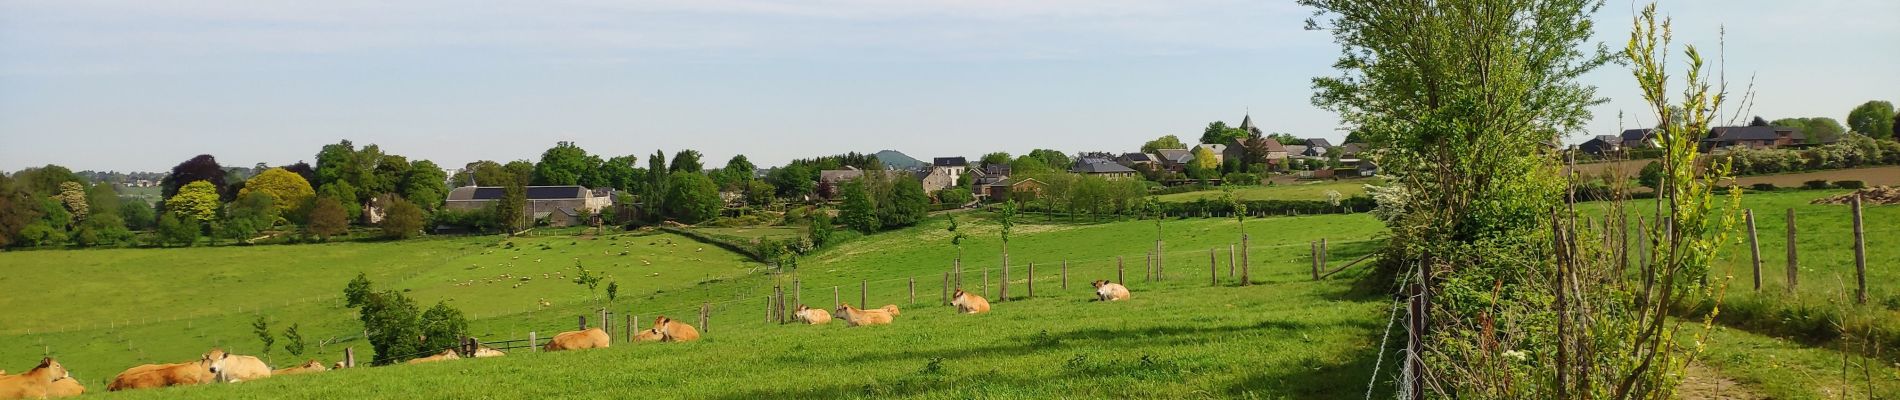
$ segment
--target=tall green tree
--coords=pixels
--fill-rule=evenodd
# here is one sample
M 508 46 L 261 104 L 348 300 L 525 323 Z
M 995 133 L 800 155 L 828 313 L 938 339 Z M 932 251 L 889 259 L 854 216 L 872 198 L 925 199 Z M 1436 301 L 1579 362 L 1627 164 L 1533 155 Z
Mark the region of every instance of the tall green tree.
M 882 226 L 878 220 L 872 191 L 860 180 L 854 180 L 845 183 L 840 191 L 843 198 L 840 208 L 839 218 L 846 227 L 865 233 L 875 232 Z
M 1772 121 L 1768 125 L 1797 128 L 1804 134 L 1808 143 L 1830 143 L 1835 141 L 1847 132 L 1845 127 L 1834 119 L 1825 117 L 1815 117 L 1811 118 L 1783 118 Z
M 492 211 L 510 235 L 525 229 L 532 222 L 528 220 L 527 210 L 526 187 L 517 181 L 505 182 L 503 189 L 503 195 L 494 203 Z
M 167 199 L 166 203 L 167 211 L 177 216 L 182 220 L 202 225 L 211 223 L 218 220 L 219 210 L 223 204 L 219 201 L 217 188 L 211 182 L 202 180 L 189 183 L 180 188 L 177 194 Z
M 424 227 L 425 218 L 423 210 L 417 205 L 403 198 L 394 196 L 387 196 L 383 202 L 385 213 L 383 219 L 378 223 L 382 236 L 391 239 L 407 239 L 421 234 Z
M 1847 125 L 1855 132 L 1870 136 L 1877 136 L 1894 131 L 1895 111 L 1893 104 L 1887 101 L 1876 100 L 1864 103 L 1851 110 L 1847 117 Z
M 191 246 L 198 240 L 202 231 L 202 226 L 172 213 L 164 213 L 157 221 L 156 227 L 161 243 L 182 246 Z
M 526 160 L 517 160 L 506 163 L 502 166 L 503 170 L 513 177 L 515 182 L 520 185 L 525 186 L 531 185 L 535 164 Z M 498 182 L 494 186 L 505 186 L 506 182 Z
M 1613 59 L 1604 45 L 1590 45 L 1594 24 L 1590 17 L 1601 5 L 1600 0 L 1451 0 L 1400 3 L 1351 0 L 1297 0 L 1317 10 L 1308 27 L 1329 32 L 1341 47 L 1337 75 L 1314 78 L 1314 105 L 1338 113 L 1346 128 L 1360 131 L 1368 142 L 1380 143 L 1395 156 L 1380 159 L 1380 166 L 1408 195 L 1403 204 L 1422 204 L 1387 223 L 1392 233 L 1378 265 L 1385 288 L 1400 276 L 1417 276 L 1415 266 L 1427 271 L 1423 285 L 1437 294 L 1429 298 L 1433 322 L 1424 374 L 1434 380 L 1418 384 L 1433 391 L 1433 397 L 1560 398 L 1548 392 L 1506 392 L 1498 386 L 1512 377 L 1482 375 L 1515 367 L 1467 368 L 1503 359 L 1497 347 L 1485 347 L 1477 320 L 1490 304 L 1511 309 L 1535 308 L 1549 288 L 1525 277 L 1549 275 L 1551 247 L 1546 237 L 1562 186 L 1546 144 L 1563 133 L 1581 131 L 1590 117 L 1587 107 L 1604 101 L 1578 78 Z M 1548 319 L 1521 318 L 1496 331 L 1549 333 Z M 1502 286 L 1502 298 L 1491 298 L 1493 283 Z M 1541 385 L 1516 385 L 1511 388 L 1550 389 Z M 1555 345 L 1532 351 L 1541 358 Z M 1485 282 L 1462 287 L 1449 282 Z M 1518 382 L 1548 378 L 1516 377 Z
M 1143 153 L 1152 154 L 1161 149 L 1185 149 L 1188 147 L 1175 135 L 1166 135 L 1157 139 L 1146 142 L 1139 148 Z
M 326 197 L 319 197 L 315 201 L 307 216 L 307 221 L 304 227 L 306 234 L 315 236 L 322 240 L 326 241 L 330 238 L 348 233 L 348 218 L 343 205 L 335 199 Z
M 898 178 L 892 183 L 891 210 L 890 214 L 880 220 L 886 228 L 904 227 L 914 225 L 923 219 L 927 212 L 928 205 L 930 201 L 921 184 L 918 180 L 906 178 Z
M 664 150 L 656 150 L 654 154 L 648 158 L 647 183 L 641 201 L 647 211 L 647 215 L 657 221 L 664 218 L 663 210 L 665 210 L 664 203 L 668 191 L 667 186 L 669 175 Z
M 1046 149 L 1034 149 L 1027 156 L 1040 160 L 1052 170 L 1067 170 L 1072 163 L 1071 158 L 1067 155 L 1058 150 Z
M 694 172 L 681 171 L 672 173 L 667 186 L 669 191 L 664 203 L 667 216 L 683 223 L 694 224 L 710 220 L 718 216 L 722 203 L 717 187 L 706 175 Z
M 437 349 L 450 349 L 459 347 L 461 338 L 468 336 L 469 329 L 467 319 L 461 311 L 450 306 L 444 301 L 440 301 L 421 314 L 416 322 L 421 338 L 420 348 L 424 351 L 440 351 Z
M 403 198 L 417 206 L 426 212 L 432 212 L 438 208 L 444 203 L 448 191 L 446 171 L 431 161 L 427 160 L 417 160 L 411 163 L 411 167 L 403 177 L 399 186 L 400 194 Z
M 282 216 L 294 220 L 300 219 L 292 217 L 302 213 L 302 208 L 308 206 L 310 199 L 316 195 L 310 183 L 299 175 L 282 168 L 272 168 L 259 173 L 248 180 L 244 188 L 237 194 L 241 198 L 252 193 L 261 193 L 270 197 L 276 209 L 274 215 Z
M 599 173 L 605 181 L 606 186 L 622 191 L 632 192 L 644 178 L 644 175 L 639 173 L 637 166 L 638 156 L 627 155 L 610 158 L 601 165 Z
M 1210 144 L 1227 144 L 1246 137 L 1250 132 L 1236 127 L 1230 127 L 1222 121 L 1216 121 L 1208 124 L 1199 140 L 1199 143 Z
M 596 174 L 602 162 L 597 156 L 590 155 L 572 142 L 561 141 L 554 147 L 547 150 L 541 155 L 540 162 L 535 165 L 532 181 L 533 185 L 580 185 L 584 175 Z
M 218 236 L 236 241 L 247 241 L 261 232 L 274 226 L 280 219 L 278 209 L 275 204 L 277 198 L 264 192 L 248 192 L 225 207 L 223 220 L 217 225 L 219 232 L 215 232 Z
M 668 168 L 668 172 L 685 172 L 698 173 L 703 171 L 704 167 L 701 158 L 701 153 L 695 150 L 688 149 L 677 152 Z
M 984 154 L 980 159 L 981 166 L 1002 165 L 1009 165 L 1014 159 L 1009 153 L 1000 151 Z

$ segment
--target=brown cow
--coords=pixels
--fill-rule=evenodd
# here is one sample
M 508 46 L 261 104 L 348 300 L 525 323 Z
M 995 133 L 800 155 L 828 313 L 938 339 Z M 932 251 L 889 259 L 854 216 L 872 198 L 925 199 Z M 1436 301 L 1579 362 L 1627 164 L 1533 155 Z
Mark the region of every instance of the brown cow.
M 843 319 L 848 327 L 876 325 L 889 325 L 897 313 L 894 305 L 879 309 L 862 310 L 854 307 L 847 303 L 843 303 L 834 313 L 839 318 Z
M 34 368 L 20 375 L 0 376 L 0 399 L 50 398 L 55 397 L 64 397 L 79 394 L 76 392 L 67 395 L 65 388 L 69 384 L 76 384 L 66 369 L 52 358 L 46 357 Z M 59 381 L 69 381 L 63 384 Z M 79 392 L 84 392 L 82 387 Z
M 485 346 L 479 346 L 473 355 L 473 358 L 484 358 L 505 356 L 506 353 L 496 349 Z
M 990 311 L 990 304 L 986 299 L 978 295 L 966 292 L 959 288 L 954 291 L 951 304 L 957 307 L 958 312 L 966 314 L 984 313 Z
M 116 376 L 106 388 L 110 391 L 202 384 L 215 381 L 222 370 L 228 354 L 218 349 L 213 349 L 195 361 L 172 364 L 149 364 L 131 368 Z
M 294 367 L 275 370 L 272 372 L 273 376 L 278 375 L 289 375 L 309 373 L 322 372 L 327 370 L 323 363 L 317 360 L 313 359 Z
M 684 342 L 699 340 L 700 335 L 694 327 L 688 324 L 671 319 L 662 315 L 657 318 L 652 330 L 659 334 L 664 342 Z
M 794 316 L 797 320 L 811 325 L 826 324 L 832 320 L 831 314 L 827 310 L 812 308 L 800 303 Z
M 649 329 L 637 332 L 634 337 L 634 342 L 659 342 L 664 340 L 664 336 L 654 329 Z
M 272 375 L 272 369 L 257 357 L 231 354 L 225 361 L 222 369 L 217 375 L 219 381 L 233 383 L 267 378 Z
M 47 389 L 45 398 L 75 397 L 84 394 L 86 388 L 76 379 L 68 378 L 53 381 Z
M 1096 292 L 1098 301 L 1112 301 L 1127 300 L 1130 296 L 1129 290 L 1124 285 L 1113 283 L 1107 280 L 1096 280 L 1091 283 L 1097 290 Z
M 441 361 L 455 360 L 461 358 L 455 350 L 450 349 L 434 355 L 409 360 L 405 364 L 418 364 Z
M 599 328 L 590 328 L 585 330 L 565 332 L 554 336 L 544 347 L 544 351 L 553 351 L 572 350 L 610 347 L 611 337 L 603 330 Z

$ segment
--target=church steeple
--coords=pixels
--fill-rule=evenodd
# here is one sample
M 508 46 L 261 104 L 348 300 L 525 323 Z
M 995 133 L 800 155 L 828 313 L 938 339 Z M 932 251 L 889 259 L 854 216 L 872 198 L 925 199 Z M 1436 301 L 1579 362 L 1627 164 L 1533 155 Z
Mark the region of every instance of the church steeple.
M 1255 126 L 1251 119 L 1250 112 L 1243 117 L 1243 121 L 1240 123 L 1239 128 L 1253 134 L 1257 135 L 1263 132 Z

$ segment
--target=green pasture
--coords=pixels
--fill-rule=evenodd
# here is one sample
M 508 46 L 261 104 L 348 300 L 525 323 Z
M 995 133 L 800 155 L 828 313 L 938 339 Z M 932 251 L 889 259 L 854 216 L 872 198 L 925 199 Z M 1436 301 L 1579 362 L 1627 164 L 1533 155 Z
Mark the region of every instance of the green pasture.
M 1328 200 L 1327 193 L 1331 191 L 1339 192 L 1344 198 L 1365 194 L 1364 185 L 1380 183 L 1378 179 L 1351 179 L 1347 180 L 1304 181 L 1288 184 L 1282 184 L 1250 186 L 1236 186 L 1234 190 L 1235 196 L 1240 200 Z M 1158 200 L 1165 202 L 1190 202 L 1201 199 L 1219 200 L 1224 193 L 1221 189 L 1169 194 L 1157 196 Z

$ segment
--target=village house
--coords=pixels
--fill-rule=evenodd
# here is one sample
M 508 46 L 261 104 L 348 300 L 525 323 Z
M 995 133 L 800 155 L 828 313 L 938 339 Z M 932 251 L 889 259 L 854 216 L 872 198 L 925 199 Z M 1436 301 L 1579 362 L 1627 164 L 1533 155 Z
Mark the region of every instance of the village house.
M 1625 130 L 1619 135 L 1620 147 L 1626 149 L 1640 149 L 1653 148 L 1657 147 L 1654 135 L 1654 129 L 1644 128 L 1639 129 L 1629 129 Z
M 1135 179 L 1139 177 L 1139 172 L 1106 159 L 1084 158 L 1074 163 L 1069 172 L 1071 172 L 1088 176 L 1100 177 L 1109 180 Z
M 1729 126 L 1711 128 L 1709 133 L 1699 142 L 1699 151 L 1708 152 L 1718 149 L 1734 148 L 1771 149 L 1805 144 L 1805 137 L 1799 129 L 1788 127 L 1764 126 Z
M 1151 154 L 1135 152 L 1136 153 L 1125 153 L 1115 158 L 1117 163 L 1126 167 L 1134 168 L 1138 168 L 1142 166 L 1150 166 L 1159 164 L 1159 159 Z
M 1191 151 L 1187 149 L 1157 149 L 1155 154 L 1160 160 L 1160 165 L 1166 169 L 1178 172 L 1185 170 L 1186 163 L 1192 160 L 1193 156 Z
M 1618 135 L 1599 135 L 1579 145 L 1578 150 L 1585 154 L 1601 157 L 1618 153 L 1622 148 L 1622 138 Z
M 921 182 L 926 193 L 933 194 L 943 189 L 959 185 L 959 180 L 968 167 L 967 160 L 963 157 L 939 157 L 934 159 L 932 165 L 925 170 L 918 173 L 917 177 Z
M 570 226 L 585 224 L 580 218 L 583 213 L 590 215 L 597 214 L 600 210 L 613 205 L 611 190 L 593 190 L 577 185 L 560 186 L 531 186 L 524 188 L 527 203 L 523 212 L 531 219 L 537 221 L 545 219 L 553 226 Z M 489 207 L 504 196 L 504 187 L 492 187 L 462 186 L 450 191 L 444 205 L 445 209 L 463 211 L 476 210 Z

